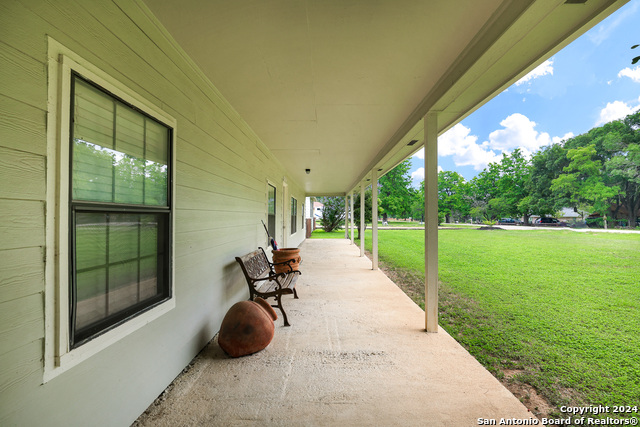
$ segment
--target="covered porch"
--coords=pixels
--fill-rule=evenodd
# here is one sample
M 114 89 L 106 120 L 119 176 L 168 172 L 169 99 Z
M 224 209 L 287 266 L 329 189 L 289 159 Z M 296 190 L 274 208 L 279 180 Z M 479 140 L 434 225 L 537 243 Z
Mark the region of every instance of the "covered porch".
M 359 248 L 345 240 L 306 240 L 301 247 L 303 274 L 298 282 L 300 300 L 287 297 L 284 302 L 292 327 L 283 327 L 281 318 L 277 320 L 275 338 L 266 349 L 251 356 L 235 359 L 226 356 L 215 340 L 211 341 L 194 362 L 138 420 L 139 426 L 201 425 L 370 425 L 442 425 L 453 426 L 478 425 L 478 418 L 499 420 L 505 418 L 529 419 L 534 416 L 462 347 L 442 329 L 436 334 L 424 332 L 424 312 L 379 270 L 372 270 L 370 260 L 360 257 Z

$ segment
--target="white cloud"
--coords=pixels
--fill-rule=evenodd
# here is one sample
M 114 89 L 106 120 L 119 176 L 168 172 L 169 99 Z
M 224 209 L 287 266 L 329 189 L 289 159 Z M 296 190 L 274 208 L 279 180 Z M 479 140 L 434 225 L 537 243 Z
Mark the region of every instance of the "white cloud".
M 478 144 L 478 136 L 471 134 L 471 129 L 459 123 L 454 126 L 438 138 L 438 156 L 452 156 L 455 166 L 473 166 L 474 170 L 481 171 L 490 163 L 499 162 L 503 153 L 509 153 L 518 148 L 528 157 L 545 145 L 560 142 L 575 136 L 570 132 L 562 136 L 551 137 L 548 133 L 535 130 L 537 124 L 521 114 L 515 113 L 504 119 L 500 124 L 503 128 L 490 132 L 489 140 Z M 424 168 L 419 168 L 410 175 L 414 181 L 424 179 Z M 424 159 L 424 148 L 415 153 L 413 157 Z M 438 165 L 438 172 L 443 169 Z
M 420 181 L 424 180 L 424 169 L 423 167 L 419 167 L 417 170 L 411 173 L 411 179 L 414 181 Z M 440 167 L 439 170 L 440 172 Z
M 555 144 L 562 142 L 574 137 L 575 136 L 573 132 L 569 132 L 564 135 L 565 136 L 560 137 L 556 136 L 552 138 L 552 142 Z
M 424 181 L 424 178 L 425 172 L 423 167 L 420 167 L 411 173 L 411 178 L 415 187 L 418 187 L 420 182 Z M 439 165 L 438 164 L 437 171 L 438 173 L 443 171 L 443 168 Z
M 519 80 L 514 85 L 519 86 L 525 83 L 543 76 L 546 75 L 553 75 L 553 59 L 549 59 L 541 64 Z
M 612 121 L 624 118 L 624 117 L 637 111 L 640 109 L 640 105 L 633 107 L 629 105 L 622 101 L 615 101 L 610 103 L 607 103 L 606 107 L 601 110 L 599 117 L 595 124 L 597 126 L 599 126 Z
M 618 73 L 618 77 L 627 77 L 631 78 L 631 80 L 637 83 L 640 83 L 640 66 L 636 66 L 636 67 L 632 69 L 628 67 L 623 69 Z
M 456 166 L 473 166 L 475 170 L 481 170 L 485 168 L 488 163 L 494 162 L 499 160 L 500 156 L 488 149 L 486 143 L 481 145 L 477 144 L 478 137 L 474 135 L 470 135 L 470 129 L 459 123 L 438 138 L 438 149 L 439 155 L 444 156 L 454 155 L 453 159 Z
M 522 114 L 516 113 L 504 119 L 500 124 L 503 128 L 491 132 L 487 144 L 489 148 L 505 152 L 510 152 L 519 147 L 525 156 L 529 156 L 544 146 L 551 144 L 553 140 L 548 133 L 535 130 L 536 123 L 532 121 Z

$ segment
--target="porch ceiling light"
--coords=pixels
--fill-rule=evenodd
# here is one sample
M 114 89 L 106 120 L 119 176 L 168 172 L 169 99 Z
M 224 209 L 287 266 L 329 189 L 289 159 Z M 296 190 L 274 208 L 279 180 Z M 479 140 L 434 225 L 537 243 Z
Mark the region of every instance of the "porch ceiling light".
M 310 170 L 311 171 L 308 167 L 307 169 L 305 169 L 306 174 L 310 174 Z

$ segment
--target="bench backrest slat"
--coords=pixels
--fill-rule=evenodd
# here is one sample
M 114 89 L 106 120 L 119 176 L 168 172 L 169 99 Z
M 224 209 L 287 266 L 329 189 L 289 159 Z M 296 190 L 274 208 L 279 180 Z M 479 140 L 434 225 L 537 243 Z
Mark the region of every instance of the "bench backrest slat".
M 261 248 L 241 257 L 237 257 L 236 259 L 239 260 L 243 270 L 247 278 L 257 279 L 264 275 L 270 268 L 268 260 L 264 252 Z

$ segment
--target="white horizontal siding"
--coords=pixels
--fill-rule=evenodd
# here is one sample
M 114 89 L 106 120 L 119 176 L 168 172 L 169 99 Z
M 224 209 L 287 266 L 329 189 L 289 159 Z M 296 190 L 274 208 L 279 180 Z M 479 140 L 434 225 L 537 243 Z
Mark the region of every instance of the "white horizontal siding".
M 93 1 L 59 0 L 25 1 L 5 0 L 0 5 L 0 158 L 0 260 L 0 425 L 35 425 L 47 419 L 47 425 L 129 425 L 215 334 L 228 307 L 249 294 L 234 257 L 266 245 L 266 236 L 260 220 L 266 220 L 266 183 L 270 182 L 277 187 L 277 241 L 282 241 L 283 224 L 290 223 L 290 215 L 283 217 L 283 178 L 288 181 L 288 197 L 304 200 L 304 194 L 246 123 L 148 15 L 145 7 L 132 0 Z M 47 34 L 175 118 L 177 122 L 175 222 L 176 309 L 43 385 L 44 289 L 45 202 L 46 194 Z M 288 237 L 288 246 L 296 246 L 303 240 L 304 232 L 299 224 L 297 233 Z

